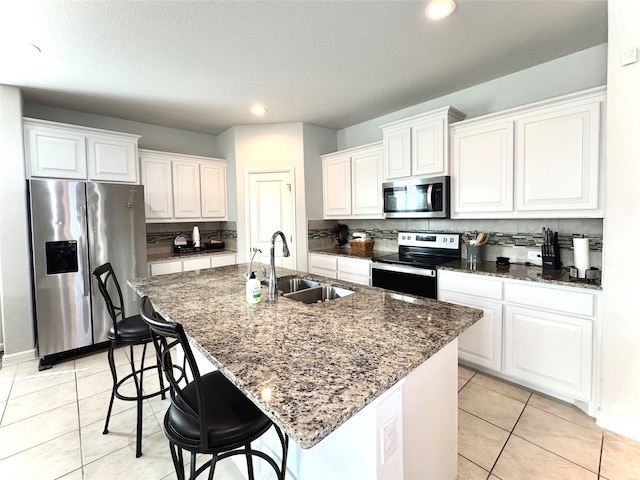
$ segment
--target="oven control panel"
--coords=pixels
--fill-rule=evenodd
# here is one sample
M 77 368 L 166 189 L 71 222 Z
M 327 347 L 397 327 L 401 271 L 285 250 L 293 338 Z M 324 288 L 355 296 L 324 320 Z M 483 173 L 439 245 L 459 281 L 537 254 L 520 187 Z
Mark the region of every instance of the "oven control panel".
M 410 232 L 398 232 L 398 245 L 403 246 L 426 247 L 448 249 L 458 249 L 460 245 L 460 235 L 453 233 L 432 233 Z

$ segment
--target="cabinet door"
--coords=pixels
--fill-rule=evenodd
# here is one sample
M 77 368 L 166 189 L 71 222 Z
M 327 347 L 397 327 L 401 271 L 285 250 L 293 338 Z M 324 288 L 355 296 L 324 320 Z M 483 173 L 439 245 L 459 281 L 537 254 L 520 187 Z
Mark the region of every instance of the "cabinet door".
M 523 211 L 548 210 L 582 210 L 599 208 L 600 142 L 600 102 L 592 102 L 584 105 L 569 107 L 565 105 L 547 109 L 535 115 L 518 120 L 516 124 L 518 141 L 516 157 L 517 173 L 517 209 Z
M 337 266 L 338 270 L 337 275 L 338 279 L 349 281 L 365 285 L 370 285 L 370 271 L 371 261 L 348 258 L 337 257 Z
M 173 273 L 182 272 L 182 261 L 178 260 L 177 261 L 159 262 L 150 264 L 150 273 L 152 276 Z
M 383 209 L 382 201 L 381 172 L 382 150 L 378 148 L 355 154 L 351 157 L 352 179 L 352 215 L 360 215 L 377 216 L 381 218 Z
M 210 257 L 205 256 L 195 258 L 187 259 L 182 261 L 183 266 L 182 267 L 183 271 L 190 271 L 203 269 L 210 268 L 211 264 Z
M 203 163 L 200 165 L 201 199 L 201 210 L 202 218 L 209 219 L 225 220 L 227 216 L 226 181 L 226 168 L 224 164 L 213 164 Z
M 166 219 L 171 219 L 173 215 L 172 171 L 171 160 L 142 155 L 141 160 L 141 166 L 142 184 L 144 185 L 145 207 L 145 216 L 147 220 Z
M 399 128 L 383 130 L 384 166 L 384 178 L 387 180 L 411 176 L 411 130 L 409 126 Z
M 327 159 L 323 159 L 323 210 L 325 218 L 336 217 L 342 217 L 346 215 L 351 215 L 351 163 L 349 155 Z
M 172 162 L 174 203 L 174 218 L 200 218 L 201 214 L 200 175 L 199 163 L 194 161 L 181 160 Z
M 431 175 L 446 174 L 448 169 L 445 163 L 445 120 L 442 118 L 424 122 L 411 128 L 411 139 L 412 175 Z
M 513 121 L 478 126 L 452 129 L 452 155 L 453 163 L 452 186 L 452 200 L 454 213 L 475 212 L 513 212 L 513 166 L 514 142 Z
M 505 311 L 504 373 L 578 399 L 591 401 L 592 356 L 592 338 L 593 324 L 590 320 L 567 316 L 515 306 L 507 305 Z
M 87 139 L 89 179 L 97 181 L 122 182 L 138 183 L 137 152 L 137 140 L 107 136 L 89 136 Z
M 67 178 L 74 179 L 87 179 L 85 135 L 71 130 L 41 126 L 24 125 L 27 153 L 30 176 L 37 177 Z
M 438 295 L 438 300 L 465 306 L 482 309 L 485 316 L 458 337 L 458 346 L 459 358 L 467 361 L 499 372 L 502 371 L 502 335 L 503 327 L 502 304 L 497 302 L 441 290 Z
M 328 255 L 309 254 L 309 273 L 325 276 L 335 279 L 337 278 L 337 257 Z

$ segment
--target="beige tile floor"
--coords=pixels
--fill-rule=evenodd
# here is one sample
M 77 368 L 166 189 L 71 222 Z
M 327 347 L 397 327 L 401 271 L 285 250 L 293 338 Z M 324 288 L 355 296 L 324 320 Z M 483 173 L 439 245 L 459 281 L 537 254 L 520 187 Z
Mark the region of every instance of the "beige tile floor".
M 503 381 L 460 365 L 458 370 L 459 426 L 459 446 L 458 479 L 463 480 L 509 480 L 513 479 L 576 480 L 590 479 L 597 480 L 640 479 L 640 443 L 636 442 L 602 429 L 595 425 L 595 420 L 583 413 L 575 407 Z
M 143 441 L 143 457 L 135 458 L 135 403 L 115 400 L 109 435 L 101 435 L 111 384 L 105 352 L 57 364 L 47 371 L 39 372 L 37 360 L 0 368 L 0 479 L 61 479 L 70 480 L 93 479 L 137 479 L 162 480 L 175 478 L 166 439 L 161 428 L 161 421 L 169 400 L 151 399 L 144 402 Z M 598 428 L 592 419 L 573 407 L 461 366 L 459 372 L 459 480 L 488 479 L 492 480 L 525 479 L 640 479 L 640 444 Z M 216 480 L 240 480 L 242 476 L 231 460 L 221 461 L 216 472 Z M 118 367 L 124 370 L 128 352 L 121 348 L 116 355 Z

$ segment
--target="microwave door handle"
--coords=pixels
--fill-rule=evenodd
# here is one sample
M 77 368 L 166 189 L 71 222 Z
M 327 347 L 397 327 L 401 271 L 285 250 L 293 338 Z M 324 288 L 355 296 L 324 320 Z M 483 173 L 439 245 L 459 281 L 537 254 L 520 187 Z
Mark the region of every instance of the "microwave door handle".
M 433 184 L 429 184 L 427 188 L 427 193 L 426 197 L 427 203 L 427 211 L 431 212 L 433 209 L 432 198 L 432 194 Z

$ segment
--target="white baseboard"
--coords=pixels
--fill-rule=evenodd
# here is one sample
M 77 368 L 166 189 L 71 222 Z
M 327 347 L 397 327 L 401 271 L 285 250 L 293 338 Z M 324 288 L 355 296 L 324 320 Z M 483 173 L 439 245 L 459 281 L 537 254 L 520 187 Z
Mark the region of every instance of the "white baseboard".
M 32 360 L 38 358 L 35 347 L 34 349 L 24 351 L 12 354 L 4 354 L 2 358 L 2 366 L 8 366 L 17 364 L 26 361 Z
M 640 422 L 629 422 L 628 420 L 622 419 L 603 413 L 599 411 L 596 416 L 596 424 L 602 428 L 626 437 L 636 441 L 640 441 Z

